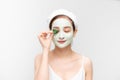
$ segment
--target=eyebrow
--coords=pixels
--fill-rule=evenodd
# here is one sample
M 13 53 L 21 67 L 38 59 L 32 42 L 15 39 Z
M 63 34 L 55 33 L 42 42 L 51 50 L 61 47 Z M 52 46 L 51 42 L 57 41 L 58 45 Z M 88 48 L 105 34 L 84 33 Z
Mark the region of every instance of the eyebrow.
M 70 26 L 66 26 L 63 28 L 72 28 Z
M 52 27 L 58 29 L 60 27 L 56 26 L 54 26 Z
M 70 26 L 66 26 L 63 28 L 72 28 Z M 60 28 L 57 26 L 53 26 L 53 28 Z

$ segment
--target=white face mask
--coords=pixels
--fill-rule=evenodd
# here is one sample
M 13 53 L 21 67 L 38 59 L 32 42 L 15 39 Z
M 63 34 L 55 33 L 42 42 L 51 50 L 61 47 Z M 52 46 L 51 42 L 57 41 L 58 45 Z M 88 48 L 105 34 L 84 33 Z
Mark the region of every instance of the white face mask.
M 52 26 L 52 30 L 55 29 L 57 29 L 59 32 L 55 34 L 54 35 L 53 41 L 57 47 L 62 48 L 63 48 L 69 45 L 69 43 L 70 45 L 73 39 L 73 29 L 72 25 L 70 21 L 64 18 L 60 18 L 56 19 L 54 22 L 53 20 Z M 69 32 L 65 32 L 68 31 L 69 30 Z

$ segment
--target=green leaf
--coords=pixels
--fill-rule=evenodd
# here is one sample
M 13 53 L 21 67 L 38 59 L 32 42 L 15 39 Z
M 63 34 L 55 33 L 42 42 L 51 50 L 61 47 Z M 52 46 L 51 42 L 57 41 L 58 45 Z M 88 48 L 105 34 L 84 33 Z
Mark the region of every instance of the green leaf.
M 53 28 L 53 33 L 56 34 L 59 32 L 58 30 L 54 29 Z

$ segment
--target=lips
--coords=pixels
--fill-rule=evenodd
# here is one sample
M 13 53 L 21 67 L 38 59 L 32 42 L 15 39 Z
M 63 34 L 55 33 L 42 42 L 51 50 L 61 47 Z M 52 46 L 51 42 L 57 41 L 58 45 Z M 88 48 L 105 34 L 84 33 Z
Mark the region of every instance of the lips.
M 66 42 L 66 40 L 62 41 L 57 41 L 61 44 L 62 44 Z

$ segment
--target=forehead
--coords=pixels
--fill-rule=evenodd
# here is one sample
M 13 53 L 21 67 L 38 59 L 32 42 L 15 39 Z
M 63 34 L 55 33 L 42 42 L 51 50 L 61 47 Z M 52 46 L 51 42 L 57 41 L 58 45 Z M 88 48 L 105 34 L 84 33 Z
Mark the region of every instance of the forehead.
M 63 17 L 58 17 L 60 18 L 55 19 L 52 24 L 53 28 L 55 26 L 61 27 L 60 26 L 62 27 L 67 26 L 72 26 L 72 22 L 67 18 Z

